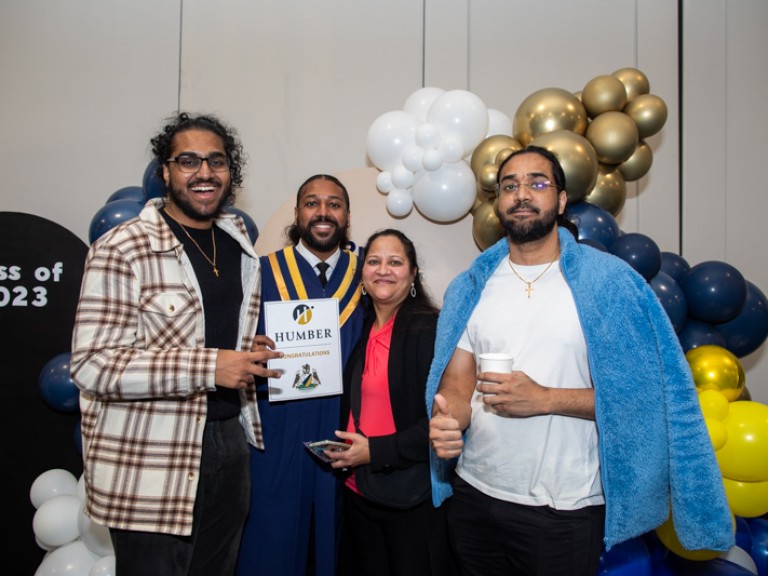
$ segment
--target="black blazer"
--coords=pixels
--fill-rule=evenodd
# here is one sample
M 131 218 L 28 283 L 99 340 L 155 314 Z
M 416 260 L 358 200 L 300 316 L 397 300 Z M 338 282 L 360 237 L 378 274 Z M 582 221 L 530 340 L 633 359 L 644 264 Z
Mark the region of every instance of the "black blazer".
M 429 432 L 425 393 L 426 382 L 433 356 L 438 312 L 429 310 L 419 310 L 416 304 L 408 297 L 395 317 L 388 363 L 389 388 L 396 433 L 384 436 L 369 437 L 372 472 L 385 472 L 409 467 L 416 462 L 429 462 Z M 371 310 L 364 322 L 362 337 L 353 351 L 345 369 L 344 388 L 341 405 L 341 429 L 346 431 L 350 410 L 350 392 L 353 386 L 360 390 L 366 349 L 375 315 Z

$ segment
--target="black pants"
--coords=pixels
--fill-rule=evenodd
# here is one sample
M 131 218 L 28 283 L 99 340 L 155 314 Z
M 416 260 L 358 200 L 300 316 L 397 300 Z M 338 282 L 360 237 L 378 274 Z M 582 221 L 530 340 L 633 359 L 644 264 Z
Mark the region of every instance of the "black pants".
M 199 482 L 195 504 L 192 534 L 186 537 L 155 533 L 120 530 L 110 530 L 116 558 L 116 576 L 226 576 L 234 573 L 242 531 L 249 506 L 250 490 L 249 454 L 245 435 L 237 417 L 226 420 L 209 422 L 205 426 Z
M 358 495 L 348 488 L 344 488 L 340 568 L 338 573 L 344 576 L 452 576 L 458 574 L 455 561 L 449 546 L 446 519 L 446 504 L 436 509 L 432 504 L 431 499 L 413 508 L 406 510 L 391 508 L 373 503 Z
M 504 501 L 488 496 L 477 490 L 457 476 L 454 481 L 454 493 L 448 513 L 449 534 L 463 576 L 595 576 L 603 547 L 605 506 L 593 506 L 571 511 L 562 511 L 543 506 L 525 506 Z

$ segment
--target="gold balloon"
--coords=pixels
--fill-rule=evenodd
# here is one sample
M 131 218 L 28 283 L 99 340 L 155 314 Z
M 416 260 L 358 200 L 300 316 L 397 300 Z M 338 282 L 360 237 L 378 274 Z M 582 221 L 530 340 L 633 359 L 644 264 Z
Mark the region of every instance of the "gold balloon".
M 639 140 L 639 133 L 634 121 L 624 112 L 610 111 L 599 115 L 590 122 L 586 132 L 586 137 L 592 145 L 597 155 L 598 161 L 603 164 L 618 165 L 629 159 L 634 152 Z
M 638 96 L 624 107 L 624 111 L 636 124 L 640 138 L 646 138 L 660 131 L 666 122 L 668 114 L 667 106 L 661 98 L 652 94 L 644 94 Z
M 481 167 L 479 172 L 477 175 L 477 181 L 481 188 L 487 192 L 491 192 L 495 194 L 495 188 L 497 183 L 498 165 L 496 164 L 486 164 Z
M 567 130 L 559 130 L 538 136 L 530 144 L 545 148 L 554 154 L 558 159 L 565 173 L 568 202 L 573 203 L 580 201 L 594 188 L 598 171 L 598 160 L 594 149 L 588 140 L 584 137 Z
M 473 151 L 470 164 L 473 172 L 478 179 L 479 177 L 481 168 L 485 165 L 495 163 L 498 152 L 503 149 L 508 148 L 515 150 L 521 149 L 522 145 L 512 137 L 504 135 L 495 135 L 487 138 L 480 143 Z
M 653 158 L 652 150 L 644 140 L 640 140 L 634 152 L 630 158 L 618 166 L 618 170 L 620 171 L 626 181 L 634 181 L 638 180 L 647 174 L 651 167 Z
M 496 157 L 495 162 L 498 168 L 499 164 L 500 165 L 516 150 L 511 148 L 506 148 L 499 151 Z
M 602 208 L 614 216 L 617 216 L 621 211 L 625 203 L 627 193 L 625 180 L 622 174 L 616 167 L 604 165 L 599 165 L 595 186 L 591 192 L 586 196 L 584 200 Z
M 569 130 L 579 135 L 583 135 L 588 123 L 587 113 L 581 101 L 572 93 L 560 88 L 545 88 L 531 94 L 521 103 L 516 112 L 513 122 L 513 132 L 515 137 L 523 146 L 527 146 L 533 139 L 540 135 L 560 130 Z
M 742 364 L 736 356 L 725 348 L 714 345 L 702 345 L 687 351 L 686 356 L 698 391 L 711 390 L 719 391 L 731 402 L 736 401 L 741 394 L 745 384 L 745 375 Z
M 600 75 L 590 80 L 585 86 L 582 92 L 581 99 L 589 117 L 593 118 L 602 113 L 610 111 L 621 111 L 627 103 L 627 97 L 624 85 L 619 79 L 611 75 Z
M 493 202 L 483 202 L 474 213 L 473 220 L 473 237 L 476 243 L 481 250 L 485 250 L 504 236 L 504 231 L 498 218 L 495 207 Z
M 632 101 L 636 97 L 641 94 L 647 94 L 650 90 L 649 80 L 645 74 L 636 68 L 626 67 L 614 71 L 612 75 L 619 79 L 624 84 L 628 101 Z

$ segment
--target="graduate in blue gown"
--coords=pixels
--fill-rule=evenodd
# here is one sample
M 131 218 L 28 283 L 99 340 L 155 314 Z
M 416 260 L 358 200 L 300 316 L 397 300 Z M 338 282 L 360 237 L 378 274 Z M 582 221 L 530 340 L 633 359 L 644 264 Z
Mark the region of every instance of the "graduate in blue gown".
M 241 545 L 237 575 L 242 576 L 308 576 L 335 576 L 336 565 L 340 488 L 338 477 L 330 467 L 310 455 L 302 442 L 336 438 L 334 432 L 338 428 L 340 395 L 277 402 L 269 400 L 267 384 L 265 380 L 258 383 L 258 405 L 262 421 L 265 450 L 251 449 L 251 493 L 250 510 Z M 264 302 L 336 297 L 339 304 L 342 368 L 360 336 L 363 312 L 358 305 L 360 297 L 360 267 L 356 255 L 340 248 L 346 245 L 350 217 L 348 193 L 340 180 L 328 175 L 316 175 L 304 182 L 298 190 L 294 224 L 286 230 L 292 245 L 261 258 L 262 276 L 262 308 Z M 262 313 L 258 333 L 265 334 Z

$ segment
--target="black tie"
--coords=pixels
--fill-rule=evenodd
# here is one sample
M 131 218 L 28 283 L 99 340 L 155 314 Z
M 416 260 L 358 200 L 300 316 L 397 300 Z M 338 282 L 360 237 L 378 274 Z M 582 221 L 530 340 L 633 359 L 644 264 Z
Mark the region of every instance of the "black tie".
M 328 279 L 326 275 L 326 271 L 330 268 L 329 264 L 325 262 L 320 262 L 315 265 L 320 271 L 319 275 L 319 279 L 323 287 L 325 287 L 327 283 Z

